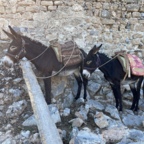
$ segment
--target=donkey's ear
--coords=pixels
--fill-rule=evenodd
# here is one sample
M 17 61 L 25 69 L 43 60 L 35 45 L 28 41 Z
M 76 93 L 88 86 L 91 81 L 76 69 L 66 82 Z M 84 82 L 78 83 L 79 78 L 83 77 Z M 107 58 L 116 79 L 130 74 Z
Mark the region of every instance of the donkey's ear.
M 10 25 L 9 28 L 11 32 L 15 38 L 19 38 L 19 34 L 16 32 L 14 30 Z
M 98 48 L 100 49 L 102 45 L 102 43 Z
M 98 47 L 95 45 L 92 50 L 94 55 L 95 54 L 99 51 L 100 47 L 101 48 L 102 44 Z
M 4 30 L 3 31 L 9 38 L 14 39 L 15 37 L 10 33 Z

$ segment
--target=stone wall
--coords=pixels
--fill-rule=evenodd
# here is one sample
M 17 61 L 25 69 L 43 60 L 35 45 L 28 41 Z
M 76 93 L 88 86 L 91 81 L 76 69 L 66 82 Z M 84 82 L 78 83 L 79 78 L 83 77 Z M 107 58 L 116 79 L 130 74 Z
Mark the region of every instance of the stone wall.
M 68 40 L 74 39 L 79 46 L 87 51 L 95 44 L 103 43 L 103 49 L 106 53 L 113 54 L 113 52 L 120 50 L 135 51 L 139 51 L 140 49 L 139 55 L 143 54 L 144 42 L 144 0 L 60 0 L 62 1 L 54 0 L 0 0 L 0 37 L 1 41 L 9 38 L 2 32 L 2 29 L 8 30 L 8 25 L 14 26 L 15 30 L 20 30 L 23 34 L 27 35 L 32 38 L 42 42 L 48 46 L 50 40 L 57 39 L 60 43 Z

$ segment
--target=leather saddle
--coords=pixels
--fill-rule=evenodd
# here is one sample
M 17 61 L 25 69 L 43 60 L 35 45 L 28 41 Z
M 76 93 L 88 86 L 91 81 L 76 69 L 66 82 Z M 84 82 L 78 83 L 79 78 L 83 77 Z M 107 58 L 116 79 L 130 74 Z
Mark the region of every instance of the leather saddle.
M 64 65 L 68 67 L 71 66 L 80 64 L 82 62 L 82 58 L 80 49 L 78 47 L 75 42 L 71 41 L 65 42 L 64 44 L 60 44 L 56 41 L 51 41 L 50 44 L 51 46 L 54 50 L 56 54 L 58 61 L 62 62 L 63 64 Z

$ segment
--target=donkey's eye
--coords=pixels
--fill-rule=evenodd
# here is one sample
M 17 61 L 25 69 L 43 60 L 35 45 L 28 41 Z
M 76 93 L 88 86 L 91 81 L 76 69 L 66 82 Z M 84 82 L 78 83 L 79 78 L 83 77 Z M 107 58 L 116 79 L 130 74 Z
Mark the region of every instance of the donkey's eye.
M 90 61 L 85 62 L 89 65 L 92 61 L 90 60 Z
M 11 46 L 10 49 L 12 51 L 16 50 L 18 48 L 14 46 Z

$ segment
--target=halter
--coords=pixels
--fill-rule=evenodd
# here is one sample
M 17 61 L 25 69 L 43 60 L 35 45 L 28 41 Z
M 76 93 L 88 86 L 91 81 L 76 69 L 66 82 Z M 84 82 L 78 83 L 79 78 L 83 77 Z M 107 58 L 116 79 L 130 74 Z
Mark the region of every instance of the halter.
M 16 55 L 11 54 L 7 52 L 6 51 L 6 55 L 10 56 L 16 59 L 17 61 L 20 60 L 19 58 L 22 53 L 24 53 L 24 56 L 26 54 L 25 45 L 26 44 L 24 40 L 22 38 L 22 47 L 20 52 Z M 42 53 L 32 59 L 31 59 L 28 61 L 32 61 L 36 59 L 46 52 L 49 47 L 47 47 Z
M 24 56 L 26 54 L 25 45 L 25 43 L 23 39 L 22 41 L 22 47 L 20 51 L 17 55 L 9 54 L 11 53 L 6 52 L 6 55 L 10 56 L 14 58 L 18 61 L 21 54 L 24 53 Z
M 98 67 L 96 67 L 99 68 L 105 65 L 120 55 L 120 52 L 118 55 L 117 53 L 114 57 L 103 64 L 101 66 L 100 64 L 101 62 L 99 56 L 100 55 L 97 55 L 98 59 L 98 61 L 96 61 L 96 65 L 100 65 Z M 96 68 L 95 68 L 83 67 L 89 70 L 95 70 Z
M 95 61 L 96 65 L 97 69 L 98 67 L 101 63 L 101 61 L 98 54 L 96 54 L 97 58 L 97 61 Z M 96 68 L 83 67 L 88 70 L 95 70 Z

